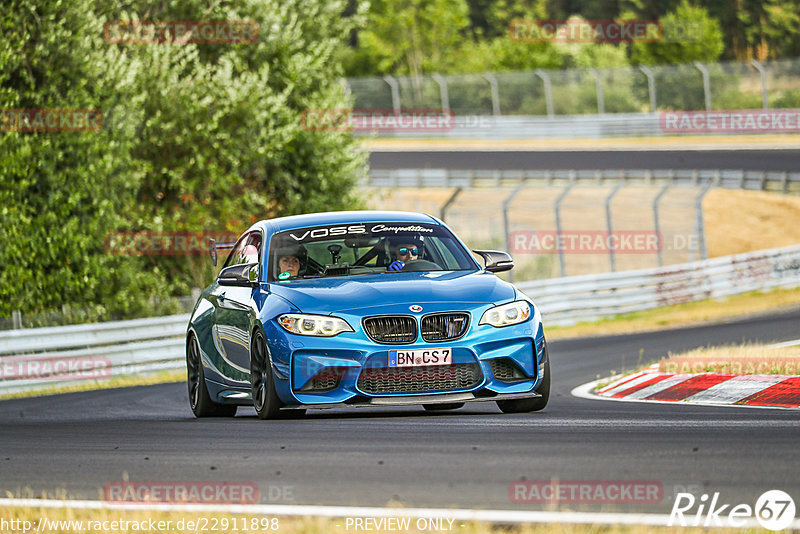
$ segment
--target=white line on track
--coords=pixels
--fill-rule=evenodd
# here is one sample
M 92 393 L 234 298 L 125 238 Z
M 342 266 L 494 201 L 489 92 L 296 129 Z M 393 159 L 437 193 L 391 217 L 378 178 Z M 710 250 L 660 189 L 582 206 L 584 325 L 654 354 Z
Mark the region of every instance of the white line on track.
M 218 513 L 305 517 L 350 518 L 366 517 L 375 518 L 405 517 L 412 518 L 445 518 L 460 521 L 474 521 L 494 523 L 549 523 L 668 526 L 669 514 L 565 512 L 540 511 L 413 508 L 356 507 L 340 506 L 293 505 L 232 505 L 149 503 L 115 503 L 85 500 L 51 500 L 2 498 L 0 506 L 5 507 L 68 509 L 178 512 L 197 513 Z M 743 527 L 759 527 L 757 521 L 752 518 L 744 521 Z M 795 520 L 792 528 L 800 528 L 800 520 Z
M 800 339 L 794 339 L 796 340 L 792 340 L 773 344 L 766 346 L 769 348 L 783 348 L 795 346 L 800 345 Z

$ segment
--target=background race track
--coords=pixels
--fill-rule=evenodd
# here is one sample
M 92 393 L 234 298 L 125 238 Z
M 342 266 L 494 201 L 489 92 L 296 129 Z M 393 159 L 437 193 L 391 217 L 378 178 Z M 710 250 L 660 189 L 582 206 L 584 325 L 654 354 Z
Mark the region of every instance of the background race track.
M 575 386 L 637 364 L 656 360 L 667 351 L 704 345 L 750 341 L 778 341 L 797 338 L 800 311 L 718 325 L 646 334 L 553 342 L 551 346 L 554 396 L 544 413 L 503 416 L 492 402 L 473 405 L 454 412 L 431 415 L 419 408 L 312 411 L 303 420 L 259 421 L 251 409 L 240 409 L 237 419 L 196 420 L 191 416 L 184 383 L 0 401 L 0 492 L 21 496 L 26 488 L 51 496 L 64 489 L 71 498 L 99 499 L 106 483 L 122 481 L 251 481 L 259 484 L 262 503 L 301 504 L 384 505 L 393 499 L 409 506 L 516 509 L 545 509 L 543 505 L 511 503 L 508 493 L 509 483 L 518 480 L 636 480 L 661 482 L 665 490 L 662 502 L 652 505 L 569 505 L 568 509 L 670 513 L 675 486 L 721 492 L 722 502 L 755 504 L 756 497 L 768 489 L 780 489 L 796 495 L 800 490 L 796 456 L 800 425 L 797 412 L 788 410 L 608 402 L 571 397 L 569 392 Z
M 439 168 L 471 170 L 487 170 L 598 169 L 736 169 L 766 171 L 797 171 L 800 158 L 797 150 L 629 150 L 553 151 L 542 150 L 530 151 L 424 151 L 373 151 L 370 155 L 370 167 L 374 169 L 419 168 Z

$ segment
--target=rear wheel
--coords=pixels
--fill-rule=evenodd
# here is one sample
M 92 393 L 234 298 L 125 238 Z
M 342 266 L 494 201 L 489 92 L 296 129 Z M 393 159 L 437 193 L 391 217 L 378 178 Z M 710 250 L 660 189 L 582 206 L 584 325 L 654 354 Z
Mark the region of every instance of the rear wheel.
M 539 411 L 545 408 L 549 401 L 551 380 L 550 379 L 550 361 L 546 341 L 545 344 L 544 353 L 547 359 L 544 367 L 543 378 L 539 386 L 535 390 L 541 397 L 513 400 L 497 401 L 497 405 L 503 413 L 522 413 Z
M 273 419 L 278 417 L 282 404 L 276 393 L 268 347 L 261 332 L 257 332 L 254 336 L 251 348 L 251 366 L 250 373 L 253 404 L 259 419 Z
M 428 404 L 422 405 L 426 411 L 442 411 L 453 410 L 461 408 L 466 404 L 463 402 L 453 402 L 455 403 L 432 404 Z
M 207 388 L 204 376 L 204 370 L 201 359 L 199 345 L 196 337 L 192 333 L 187 342 L 187 380 L 190 405 L 195 417 L 231 417 L 236 414 L 237 406 L 233 405 L 220 404 L 212 401 Z

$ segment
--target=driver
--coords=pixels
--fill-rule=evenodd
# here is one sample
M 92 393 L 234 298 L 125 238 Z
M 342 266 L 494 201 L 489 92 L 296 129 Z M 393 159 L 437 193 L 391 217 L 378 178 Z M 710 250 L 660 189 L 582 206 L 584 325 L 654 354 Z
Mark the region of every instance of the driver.
M 284 280 L 298 277 L 306 262 L 307 256 L 307 252 L 305 248 L 302 244 L 290 244 L 279 248 L 276 252 L 275 277 L 279 280 Z
M 393 252 L 395 259 L 388 267 L 388 271 L 400 271 L 405 265 L 409 261 L 417 260 L 419 256 L 419 248 L 414 242 L 409 241 L 399 243 L 393 247 Z

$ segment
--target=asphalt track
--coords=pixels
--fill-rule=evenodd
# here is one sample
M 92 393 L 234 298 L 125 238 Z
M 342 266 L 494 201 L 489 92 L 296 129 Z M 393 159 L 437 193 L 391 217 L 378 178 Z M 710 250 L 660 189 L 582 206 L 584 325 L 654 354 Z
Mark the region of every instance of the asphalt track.
M 374 169 L 421 168 L 441 168 L 463 170 L 510 170 L 577 169 L 732 169 L 797 172 L 800 168 L 800 150 L 646 150 L 538 151 L 433 151 L 372 151 L 369 156 L 370 167 Z
M 120 481 L 234 481 L 258 483 L 261 503 L 383 506 L 394 500 L 409 506 L 528 510 L 553 509 L 540 504 L 515 504 L 509 500 L 509 483 L 519 480 L 655 481 L 664 485 L 663 500 L 657 504 L 567 505 L 566 509 L 670 513 L 674 491 L 686 486 L 702 492 L 720 492 L 720 502 L 753 504 L 760 493 L 777 488 L 797 497 L 800 492 L 797 453 L 800 424 L 798 412 L 788 410 L 608 402 L 571 397 L 569 390 L 600 375 L 657 359 L 668 350 L 680 350 L 701 345 L 753 341 L 774 342 L 798 337 L 800 309 L 790 312 L 724 324 L 654 333 L 552 342 L 551 347 L 554 396 L 545 412 L 520 415 L 502 415 L 493 403 L 475 404 L 454 412 L 430 415 L 419 408 L 347 409 L 311 412 L 303 419 L 260 422 L 251 409 L 241 409 L 235 419 L 195 420 L 190 413 L 184 383 L 0 401 L 0 493 L 22 496 L 30 492 L 98 500 L 105 484 Z

